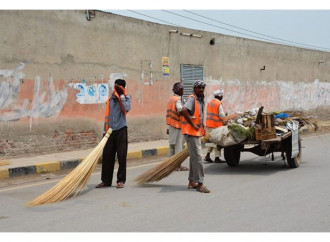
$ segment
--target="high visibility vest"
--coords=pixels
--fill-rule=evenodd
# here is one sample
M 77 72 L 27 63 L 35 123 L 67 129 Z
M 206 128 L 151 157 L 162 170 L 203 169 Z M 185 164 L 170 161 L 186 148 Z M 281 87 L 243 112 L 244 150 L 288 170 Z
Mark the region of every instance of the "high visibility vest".
M 204 136 L 205 132 L 204 125 L 202 124 L 201 123 L 200 111 L 197 99 L 195 95 L 193 94 L 192 94 L 187 98 L 193 97 L 195 102 L 194 105 L 195 105 L 194 112 L 192 119 L 193 124 L 200 126 L 199 130 L 196 131 L 187 121 L 184 117 L 183 115 L 182 117 L 181 128 L 182 134 L 186 134 L 199 137 Z
M 105 112 L 104 129 L 104 131 L 107 132 L 109 128 L 110 112 L 110 102 L 112 95 L 107 99 L 106 103 Z M 117 99 L 119 100 L 120 106 L 122 110 L 126 117 L 126 111 L 123 106 L 122 103 L 121 99 L 119 95 L 116 91 L 115 89 L 114 92 L 114 93 Z
M 169 100 L 167 106 L 166 123 L 166 124 L 176 128 L 181 128 L 180 116 L 178 112 L 176 110 L 176 102 L 181 98 L 178 96 L 173 95 Z
M 206 127 L 215 128 L 219 127 L 224 125 L 222 120 L 219 116 L 219 106 L 221 105 L 221 101 L 217 99 L 214 99 L 210 101 L 207 106 Z

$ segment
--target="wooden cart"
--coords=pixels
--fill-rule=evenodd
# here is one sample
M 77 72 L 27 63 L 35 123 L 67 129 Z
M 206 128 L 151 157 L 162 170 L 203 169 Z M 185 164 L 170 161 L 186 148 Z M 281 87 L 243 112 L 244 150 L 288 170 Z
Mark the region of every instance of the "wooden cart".
M 224 152 L 224 157 L 228 166 L 238 166 L 240 160 L 241 152 L 251 152 L 257 155 L 261 156 L 265 156 L 272 153 L 272 160 L 274 160 L 274 152 L 281 152 L 281 156 L 284 161 L 285 157 L 290 168 L 295 168 L 299 167 L 301 160 L 301 140 L 299 136 L 298 140 L 299 152 L 297 156 L 291 159 L 292 145 L 292 138 L 291 131 L 283 135 L 275 138 L 264 140 L 256 141 L 258 140 L 252 141 L 244 141 L 238 144 L 233 145 L 229 146 L 223 148 Z

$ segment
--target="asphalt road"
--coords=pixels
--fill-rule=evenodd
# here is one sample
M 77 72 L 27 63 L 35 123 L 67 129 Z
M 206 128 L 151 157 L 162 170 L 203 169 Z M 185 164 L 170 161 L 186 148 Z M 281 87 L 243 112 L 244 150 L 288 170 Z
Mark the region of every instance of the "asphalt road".
M 130 165 L 127 172 L 128 180 L 124 189 L 118 189 L 114 187 L 103 189 L 94 188 L 100 181 L 100 166 L 95 171 L 88 183 L 87 189 L 78 196 L 58 203 L 27 208 L 25 204 L 49 189 L 58 181 L 63 178 L 64 174 L 58 173 L 20 178 L 5 182 L 0 180 L 0 232 L 7 232 L 330 232 L 330 164 L 329 160 L 330 134 L 315 136 L 303 137 L 302 163 L 299 168 L 291 169 L 281 160 L 280 153 L 275 153 L 275 161 L 271 161 L 271 157 L 259 157 L 251 153 L 243 153 L 239 167 L 229 167 L 225 164 L 204 164 L 205 178 L 205 185 L 211 190 L 211 194 L 203 194 L 196 191 L 187 189 L 188 172 L 175 172 L 168 177 L 156 183 L 139 186 L 134 183 L 133 179 L 165 158 L 154 159 L 143 163 L 137 162 Z M 189 165 L 185 160 L 184 165 Z

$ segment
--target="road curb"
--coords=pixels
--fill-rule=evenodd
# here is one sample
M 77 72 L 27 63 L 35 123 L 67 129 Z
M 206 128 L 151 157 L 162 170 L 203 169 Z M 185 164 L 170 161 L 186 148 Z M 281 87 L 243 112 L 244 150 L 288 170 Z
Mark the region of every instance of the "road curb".
M 10 178 L 15 177 L 26 175 L 38 174 L 43 173 L 47 173 L 61 170 L 72 169 L 78 166 L 84 159 L 83 157 L 82 159 L 78 159 L 58 161 L 53 161 L 42 163 L 37 163 L 39 164 L 25 166 L 12 168 L 0 168 L 0 179 Z M 165 155 L 169 153 L 169 147 L 160 147 L 158 148 L 128 152 L 127 156 L 127 160 L 138 159 L 148 157 L 161 155 Z
M 41 163 L 34 165 L 25 166 L 21 167 L 9 168 L 0 168 L 0 179 L 8 178 L 26 175 L 42 173 L 46 173 L 61 170 L 72 169 L 79 165 L 84 158 L 80 159 L 68 160 L 60 161 L 56 161 Z M 159 147 L 157 148 L 128 152 L 127 156 L 127 160 L 138 159 L 155 156 L 162 155 L 167 155 L 169 152 L 169 147 Z M 300 129 L 299 133 L 303 135 L 306 134 L 316 133 L 324 131 L 330 131 L 330 122 L 324 122 L 318 126 L 307 126 Z

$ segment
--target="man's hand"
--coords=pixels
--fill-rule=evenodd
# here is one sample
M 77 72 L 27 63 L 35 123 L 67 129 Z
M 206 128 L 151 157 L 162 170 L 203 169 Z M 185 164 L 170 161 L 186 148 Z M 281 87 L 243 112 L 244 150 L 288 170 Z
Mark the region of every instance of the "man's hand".
M 119 96 L 123 94 L 126 96 L 126 92 L 124 87 L 123 89 L 123 87 L 116 84 L 115 85 L 115 89 Z
M 199 125 L 195 125 L 194 123 L 193 127 L 197 132 L 200 128 L 200 126 Z

